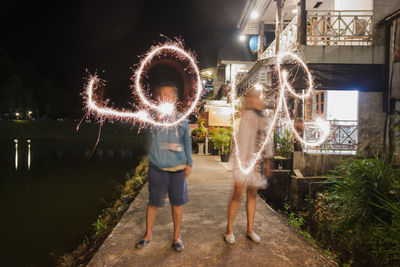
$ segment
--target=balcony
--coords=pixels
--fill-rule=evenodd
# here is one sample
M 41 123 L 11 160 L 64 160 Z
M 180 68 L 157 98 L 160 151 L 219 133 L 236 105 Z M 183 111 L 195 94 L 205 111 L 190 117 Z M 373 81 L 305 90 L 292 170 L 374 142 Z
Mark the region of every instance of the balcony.
M 372 46 L 373 38 L 372 30 L 373 20 L 373 11 L 353 10 L 349 11 L 341 10 L 326 11 L 307 11 L 306 23 L 307 46 Z M 296 51 L 298 47 L 297 42 L 297 15 L 285 28 L 280 34 L 280 41 L 279 52 Z M 274 40 L 266 49 L 259 59 L 266 59 L 276 55 L 276 40 Z
M 329 137 L 321 146 L 314 148 L 310 148 L 304 149 L 304 152 L 310 153 L 321 154 L 334 154 L 351 155 L 355 155 L 357 151 L 358 147 L 358 121 L 340 120 L 331 120 L 330 123 L 331 129 L 331 133 Z M 304 129 L 304 137 L 307 142 L 315 142 L 319 137 L 320 133 L 315 124 L 306 121 Z
M 307 46 L 328 46 L 332 45 L 343 46 L 372 46 L 372 11 L 311 11 L 307 12 Z
M 294 18 L 285 28 L 280 34 L 280 40 L 279 51 L 282 52 L 291 51 L 295 49 L 297 44 L 297 16 L 294 17 Z M 260 59 L 264 59 L 272 57 L 276 54 L 276 38 L 267 48 L 264 52 L 259 58 Z

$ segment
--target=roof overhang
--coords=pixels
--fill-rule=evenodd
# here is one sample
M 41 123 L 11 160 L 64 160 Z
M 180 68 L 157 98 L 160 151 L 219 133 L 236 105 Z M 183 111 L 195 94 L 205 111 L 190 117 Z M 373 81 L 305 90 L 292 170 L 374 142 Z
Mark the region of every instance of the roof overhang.
M 346 64 L 324 63 L 309 63 L 307 65 L 313 77 L 313 82 L 316 90 L 355 90 L 363 92 L 382 92 L 383 89 L 382 84 L 384 84 L 384 64 Z M 307 88 L 308 86 L 306 79 L 296 71 L 294 75 L 296 75 L 292 83 L 293 88 Z M 285 64 L 284 68 L 289 70 L 292 69 L 296 69 L 294 65 L 289 64 Z M 276 76 L 274 79 L 278 79 Z
M 222 65 L 237 64 L 249 65 L 254 64 L 254 61 L 242 61 L 226 60 L 221 60 L 221 63 Z
M 241 31 L 242 34 L 249 35 L 254 35 L 258 34 L 259 22 L 263 20 L 266 25 L 272 24 L 275 25 L 276 17 L 276 11 L 277 9 L 275 0 L 248 0 L 242 12 L 239 22 L 237 26 Z M 334 9 L 334 0 L 306 0 L 306 10 L 330 10 Z M 297 12 L 297 4 L 298 0 L 285 0 L 285 1 L 282 13 L 284 22 L 289 22 L 296 16 Z M 259 14 L 258 18 L 252 18 L 251 13 L 256 12 Z M 323 3 L 317 7 L 319 8 L 314 8 L 317 2 L 321 2 Z
M 381 21 L 380 20 L 379 24 L 385 24 L 390 23 L 394 20 L 398 18 L 400 18 L 400 9 L 392 13 L 386 17 Z
M 222 108 L 231 107 L 231 104 L 226 102 L 228 101 L 226 100 L 207 100 L 204 106 L 204 108 Z

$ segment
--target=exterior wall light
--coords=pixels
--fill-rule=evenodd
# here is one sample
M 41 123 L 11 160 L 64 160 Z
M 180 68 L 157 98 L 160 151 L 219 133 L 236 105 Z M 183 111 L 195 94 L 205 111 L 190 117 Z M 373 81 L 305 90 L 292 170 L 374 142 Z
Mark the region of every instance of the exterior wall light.
M 252 11 L 252 13 L 250 15 L 251 18 L 254 19 L 258 19 L 259 17 L 259 12 L 257 11 Z

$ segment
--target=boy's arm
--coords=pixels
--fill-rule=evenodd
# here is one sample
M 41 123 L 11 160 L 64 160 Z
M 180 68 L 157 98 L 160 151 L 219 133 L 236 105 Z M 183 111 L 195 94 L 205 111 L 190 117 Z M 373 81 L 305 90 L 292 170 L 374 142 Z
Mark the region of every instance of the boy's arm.
M 186 122 L 185 121 L 184 129 L 184 133 L 183 138 L 184 148 L 186 156 L 186 165 L 192 167 L 193 162 L 192 159 L 192 142 L 190 134 L 189 124 Z
M 192 142 L 190 134 L 189 124 L 186 122 L 184 126 L 184 137 L 183 135 L 184 146 L 186 157 L 186 170 L 185 168 L 186 175 L 186 179 L 191 173 L 191 168 L 193 163 L 192 158 Z

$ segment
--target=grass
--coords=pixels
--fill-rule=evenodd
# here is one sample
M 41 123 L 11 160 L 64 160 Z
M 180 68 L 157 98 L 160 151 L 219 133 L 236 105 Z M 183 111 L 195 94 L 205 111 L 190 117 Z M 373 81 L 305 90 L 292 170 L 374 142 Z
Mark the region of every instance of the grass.
M 400 256 L 400 170 L 395 168 L 384 158 L 365 159 L 361 158 L 344 162 L 337 168 L 336 174 L 343 179 L 331 178 L 332 185 L 323 193 L 317 193 L 316 198 L 311 201 L 309 210 L 311 217 L 309 218 L 314 227 L 313 235 L 324 248 L 335 252 L 340 263 L 350 266 L 399 266 Z
M 290 211 L 290 205 L 285 203 L 284 207 L 284 211 L 279 211 L 287 220 L 289 223 L 291 225 L 308 241 L 313 245 L 313 247 L 319 250 L 325 255 L 335 261 L 337 261 L 337 256 L 333 253 L 327 249 L 323 249 L 316 239 L 314 239 L 310 233 L 304 230 L 303 231 L 304 224 L 305 226 L 304 218 L 300 215 L 292 211 Z
M 89 236 L 85 236 L 81 243 L 74 251 L 65 253 L 61 255 L 55 255 L 57 266 L 61 267 L 86 266 L 95 253 L 117 224 L 124 213 L 128 208 L 139 192 L 147 180 L 148 164 L 147 158 L 143 158 L 137 167 L 126 174 L 126 179 L 125 184 L 117 187 L 121 195 L 99 215 L 97 219 L 92 225 L 93 227 L 92 232 Z

